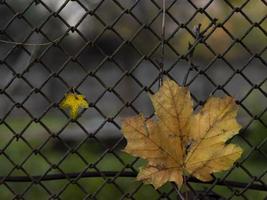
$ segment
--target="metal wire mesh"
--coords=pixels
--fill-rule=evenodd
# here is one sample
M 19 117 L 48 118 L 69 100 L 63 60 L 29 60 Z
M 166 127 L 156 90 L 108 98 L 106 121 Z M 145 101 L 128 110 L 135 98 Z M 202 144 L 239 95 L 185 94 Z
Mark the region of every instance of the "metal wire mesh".
M 264 199 L 267 195 L 267 146 L 266 142 L 267 78 L 267 2 L 263 0 L 224 1 L 170 0 L 97 0 L 93 1 L 81 0 L 28 0 L 18 1 L 0 0 L 0 75 L 0 124 L 1 136 L 0 149 L 1 183 L 0 187 L 1 199 L 111 199 L 205 199 Z M 142 161 L 121 152 L 125 142 L 120 132 L 120 124 L 123 117 L 144 113 L 148 116 L 153 116 L 153 111 L 149 101 L 149 94 L 156 92 L 164 77 L 169 77 L 190 88 L 197 110 L 210 95 L 230 95 L 235 97 L 240 107 L 239 121 L 243 124 L 242 132 L 232 140 L 246 149 L 242 159 L 229 171 L 219 174 L 210 183 L 203 183 L 189 176 L 184 190 L 179 190 L 171 183 L 158 190 L 154 190 L 151 186 L 136 182 L 134 178 Z M 90 103 L 89 109 L 81 111 L 77 120 L 71 120 L 66 112 L 60 109 L 58 105 L 65 93 L 74 90 L 85 95 Z

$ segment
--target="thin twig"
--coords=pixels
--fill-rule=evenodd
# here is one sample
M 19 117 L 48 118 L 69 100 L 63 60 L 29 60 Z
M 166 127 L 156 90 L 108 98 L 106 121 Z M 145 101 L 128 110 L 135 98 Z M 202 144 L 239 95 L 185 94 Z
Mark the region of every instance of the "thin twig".
M 161 57 L 160 66 L 159 83 L 159 88 L 162 84 L 163 80 L 163 75 L 164 75 L 163 73 L 165 61 L 165 34 L 166 24 L 165 26 L 166 20 L 166 0 L 162 0 L 162 19 L 161 40 Z
M 183 86 L 186 86 L 189 75 L 192 70 L 193 66 L 192 68 L 192 60 L 195 49 L 196 48 L 195 45 L 196 44 L 202 41 L 203 37 L 203 36 L 200 29 L 201 28 L 201 24 L 197 24 L 199 25 L 194 26 L 193 32 L 195 36 L 195 39 L 194 44 L 190 44 L 192 43 L 188 42 L 188 49 L 189 53 L 187 54 L 189 65 L 189 67 L 185 75 L 183 82 Z
M 42 43 L 37 44 L 39 43 L 24 43 L 22 42 L 8 41 L 0 39 L 0 43 L 11 44 L 17 45 L 28 46 L 47 46 L 56 42 L 60 40 L 63 36 L 62 34 L 61 36 L 50 42 Z
M 188 54 L 188 57 L 189 67 L 186 73 L 182 84 L 184 85 L 182 86 L 186 86 L 187 82 L 187 80 L 192 69 L 192 60 L 194 49 Z M 188 45 L 188 49 L 189 51 L 192 47 L 192 45 L 189 41 Z

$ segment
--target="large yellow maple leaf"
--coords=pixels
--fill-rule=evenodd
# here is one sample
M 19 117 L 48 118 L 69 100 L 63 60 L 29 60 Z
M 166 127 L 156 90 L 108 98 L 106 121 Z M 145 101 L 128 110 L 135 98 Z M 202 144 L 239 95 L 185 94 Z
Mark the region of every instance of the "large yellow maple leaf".
M 169 181 L 173 181 L 180 187 L 183 182 L 183 176 L 188 173 L 202 181 L 208 181 L 212 180 L 212 173 L 226 170 L 230 168 L 233 164 L 242 154 L 242 149 L 234 144 L 225 144 L 226 141 L 238 133 L 241 127 L 236 120 L 238 108 L 233 98 L 228 96 L 222 98 L 214 97 L 210 97 L 200 111 L 196 114 L 193 113 L 193 102 L 187 88 L 179 86 L 173 80 L 166 80 L 156 94 L 151 97 L 157 119 L 155 120 L 150 119 L 146 120 L 143 115 L 141 115 L 125 119 L 122 124 L 122 131 L 127 140 L 127 145 L 124 151 L 135 156 L 140 157 L 148 161 L 147 165 L 141 169 L 137 177 L 138 180 L 153 184 L 156 189 Z

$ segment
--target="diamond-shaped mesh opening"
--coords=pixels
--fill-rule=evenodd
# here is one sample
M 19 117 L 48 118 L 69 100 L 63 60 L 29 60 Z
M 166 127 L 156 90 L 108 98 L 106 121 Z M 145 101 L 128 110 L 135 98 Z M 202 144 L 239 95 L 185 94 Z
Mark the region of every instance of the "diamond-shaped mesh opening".
M 134 37 L 133 42 L 134 47 L 138 49 L 142 54 L 150 55 L 159 45 L 159 39 L 154 35 L 152 31 L 146 28 L 143 28 L 142 30 L 138 32 L 136 36 Z M 143 43 L 146 39 L 147 41 L 146 45 L 143 44 Z
M 217 19 L 219 23 L 224 22 L 227 18 L 232 12 L 232 9 L 228 7 L 226 2 L 224 1 L 219 2 L 213 1 L 206 1 L 208 2 L 205 7 L 206 8 L 205 10 L 210 17 L 215 18 Z M 225 9 L 220 9 L 223 8 Z
M 106 1 L 102 1 L 101 4 L 97 10 L 98 11 L 98 15 L 105 24 L 112 24 L 113 21 L 119 16 L 121 12 L 121 8 L 120 8 L 119 4 L 116 3 L 116 1 L 108 0 Z M 107 9 L 110 9 L 108 8 L 112 8 L 112 12 L 110 13 L 106 12 Z
M 215 54 L 223 54 L 233 41 L 225 31 L 223 28 L 217 28 L 210 36 L 207 40 L 207 44 L 217 53 Z
M 116 30 L 121 36 L 124 40 L 128 40 L 132 38 L 133 37 L 135 33 L 140 27 L 141 26 L 139 21 L 133 16 L 129 14 L 124 14 L 123 16 L 119 18 L 119 19 L 116 23 L 114 27 Z M 119 28 L 119 30 L 117 27 L 123 27 L 122 29 Z
M 183 28 L 178 28 L 180 29 L 176 31 L 175 34 L 173 34 L 169 41 L 170 45 L 174 48 L 176 53 L 181 54 L 186 54 L 186 53 L 188 50 L 188 42 L 194 41 L 194 37 L 187 30 Z
M 146 3 L 147 2 L 138 1 L 134 7 L 132 8 L 132 12 L 131 12 L 135 17 L 135 18 L 143 24 L 148 24 L 152 22 L 155 17 L 159 14 L 159 8 L 158 4 L 154 1 L 149 1 Z
M 262 18 L 265 18 L 265 14 L 267 11 L 266 5 L 266 1 L 259 0 L 255 0 L 253 3 L 249 1 L 243 9 L 243 11 L 250 20 L 254 22 L 258 22 L 262 20 Z M 256 8 L 257 10 L 258 13 L 253 12 Z
M 68 26 L 63 18 L 60 18 L 58 14 L 54 14 L 56 15 L 50 15 L 47 19 L 42 25 L 41 28 L 41 32 L 42 34 L 47 40 L 52 41 L 56 38 L 63 35 L 63 33 L 66 33 Z M 52 28 L 54 27 L 58 27 L 56 29 Z
M 266 41 L 267 38 L 266 33 L 267 32 L 262 32 L 262 29 L 257 27 L 253 27 L 245 36 L 243 40 L 244 44 L 251 50 L 249 51 L 254 51 L 255 53 L 259 53 L 261 51 L 265 48 L 266 48 L 266 44 L 265 44 L 260 41 Z M 254 37 L 258 38 L 258 42 L 255 42 L 253 38 L 256 38 Z M 257 44 L 257 46 L 254 45 Z
M 0 149 L 1 183 L 0 187 L 1 199 L 127 199 L 265 199 L 267 195 L 267 170 L 266 166 L 267 154 L 267 105 L 266 101 L 267 89 L 267 52 L 266 48 L 267 4 L 264 0 L 221 1 L 207 0 L 168 0 L 96 0 L 92 1 L 82 0 L 22 0 L 20 1 L 0 1 Z M 232 95 L 240 106 L 238 120 L 244 128 L 230 141 L 244 148 L 243 156 L 230 170 L 215 174 L 212 181 L 205 183 L 187 175 L 186 183 L 180 190 L 170 182 L 156 191 L 151 185 L 145 185 L 135 179 L 139 168 L 145 164 L 144 160 L 133 157 L 121 151 L 127 143 L 120 131 L 122 119 L 141 113 L 148 117 L 153 117 L 154 113 L 149 96 L 157 91 L 161 82 L 166 76 L 190 88 L 196 110 L 200 109 L 209 96 Z M 59 109 L 59 103 L 70 90 L 85 95 L 89 103 L 89 108 L 81 111 L 78 119 L 70 119 L 67 111 Z
M 67 4 L 61 9 L 60 10 L 59 15 L 66 21 L 69 26 L 76 26 L 78 23 L 82 18 L 86 12 L 83 8 L 78 2 L 72 1 Z M 70 11 L 71 12 L 75 13 L 73 15 L 69 15 Z
M 30 34 L 31 30 L 31 26 L 20 17 L 16 17 L 9 23 L 7 27 L 5 27 L 5 31 L 8 36 L 17 40 L 24 41 L 29 34 Z M 23 32 L 19 32 L 22 34 L 20 34 L 16 31 L 18 27 L 21 29 L 23 29 Z
M 173 5 L 169 10 L 169 11 L 174 18 L 180 23 L 184 23 L 188 22 L 193 15 L 195 14 L 196 10 L 191 4 L 190 2 L 186 0 L 182 0 L 181 3 L 177 4 L 178 3 L 173 4 Z M 184 4 L 183 5 L 181 8 L 180 4 Z

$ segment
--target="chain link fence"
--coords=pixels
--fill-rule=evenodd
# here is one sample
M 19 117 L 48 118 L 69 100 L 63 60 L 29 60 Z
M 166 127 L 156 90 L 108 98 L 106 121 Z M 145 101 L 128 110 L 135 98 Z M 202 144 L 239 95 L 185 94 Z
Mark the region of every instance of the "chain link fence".
M 0 0 L 0 181 L 0 195 L 3 199 L 142 199 L 267 199 L 267 136 L 267 113 L 267 0 L 180 0 L 18 0 Z M 190 88 L 197 110 L 210 95 L 230 95 L 235 97 L 240 107 L 238 120 L 244 128 L 231 142 L 239 144 L 245 151 L 242 157 L 231 170 L 217 174 L 212 182 L 204 183 L 187 176 L 187 183 L 180 192 L 171 182 L 158 190 L 135 180 L 138 168 L 145 162 L 121 152 L 126 142 L 120 131 L 121 119 L 143 112 L 147 116 L 153 116 L 153 111 L 149 96 L 158 90 L 161 80 L 167 76 Z M 88 109 L 81 111 L 77 120 L 71 120 L 66 112 L 58 107 L 65 93 L 74 90 L 85 95 L 90 104 Z

